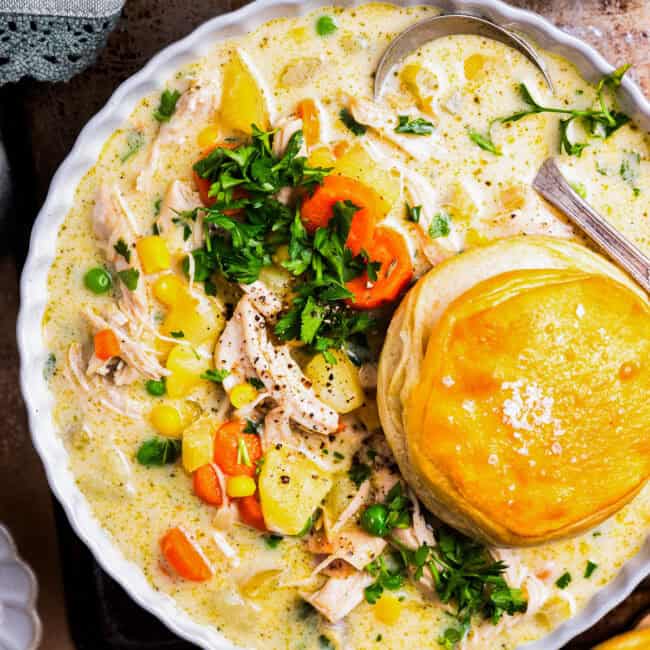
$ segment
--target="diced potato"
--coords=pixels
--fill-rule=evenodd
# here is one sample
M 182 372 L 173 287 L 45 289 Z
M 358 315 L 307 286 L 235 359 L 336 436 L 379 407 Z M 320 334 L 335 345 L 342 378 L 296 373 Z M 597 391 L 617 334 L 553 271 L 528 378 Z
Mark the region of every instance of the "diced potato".
M 478 209 L 474 201 L 469 193 L 461 183 L 455 183 L 452 189 L 450 202 L 448 206 L 450 212 L 455 223 L 465 225 L 469 225 L 472 219 L 477 214 Z
M 377 403 L 375 399 L 366 397 L 363 404 L 359 408 L 356 413 L 357 415 L 368 431 L 372 432 L 380 428 L 381 424 L 378 411 Z
M 464 73 L 467 80 L 474 80 L 480 77 L 484 72 L 488 59 L 488 58 L 479 53 L 475 53 L 466 58 L 464 62 Z
M 136 248 L 141 265 L 146 274 L 156 273 L 168 269 L 171 263 L 169 251 L 166 243 L 164 239 L 156 234 L 138 239 L 136 243 Z
M 183 397 L 186 395 L 202 381 L 200 376 L 206 369 L 207 364 L 205 360 L 197 355 L 194 350 L 190 346 L 178 344 L 172 348 L 167 359 L 166 368 L 172 372 L 166 379 L 166 387 L 168 396 L 173 399 Z
M 353 178 L 362 182 L 371 187 L 381 196 L 382 200 L 384 215 L 388 213 L 392 206 L 400 199 L 400 186 L 399 179 L 389 171 L 377 165 L 362 145 L 355 143 L 335 162 L 334 169 L 335 173 Z
M 251 133 L 251 125 L 255 124 L 261 129 L 266 130 L 270 127 L 267 107 L 263 93 L 251 72 L 239 54 L 235 54 L 225 66 L 223 74 L 223 89 L 220 113 L 220 121 L 224 129 L 249 134 Z
M 263 514 L 266 525 L 270 530 L 286 535 L 296 535 L 302 531 L 309 519 L 331 488 L 332 482 L 327 474 L 303 454 L 284 446 L 279 448 L 273 447 L 266 453 L 259 478 L 258 486 Z
M 429 69 L 419 64 L 412 63 L 404 66 L 400 74 L 400 80 L 404 88 L 412 95 L 420 109 L 432 113 L 432 97 L 439 89 L 439 84 L 436 75 Z
M 182 437 L 182 461 L 184 469 L 190 473 L 202 466 L 213 461 L 213 443 L 214 433 L 220 424 L 213 417 L 205 417 L 198 420 L 184 430 Z
M 280 87 L 291 88 L 304 86 L 310 81 L 322 66 L 322 62 L 320 58 L 314 57 L 301 57 L 288 62 L 280 74 L 278 83 Z
M 323 167 L 328 168 L 333 167 L 336 161 L 329 147 L 323 146 L 312 149 L 308 158 L 308 165 L 312 167 Z
M 357 370 L 345 353 L 338 351 L 330 351 L 336 359 L 336 364 L 331 364 L 326 361 L 324 355 L 320 353 L 314 356 L 305 369 L 305 373 L 312 382 L 315 393 L 323 402 L 339 413 L 344 414 L 360 407 L 364 401 L 364 393 L 360 383 Z
M 177 301 L 167 313 L 161 327 L 161 333 L 166 336 L 172 336 L 172 332 L 182 332 L 184 340 L 196 345 L 206 342 L 216 341 L 217 336 L 221 333 L 225 325 L 224 316 L 215 309 L 198 310 L 198 301 L 186 295 Z
M 510 185 L 501 190 L 500 195 L 500 201 L 505 211 L 510 212 L 522 208 L 524 205 L 526 200 L 525 189 L 520 185 Z

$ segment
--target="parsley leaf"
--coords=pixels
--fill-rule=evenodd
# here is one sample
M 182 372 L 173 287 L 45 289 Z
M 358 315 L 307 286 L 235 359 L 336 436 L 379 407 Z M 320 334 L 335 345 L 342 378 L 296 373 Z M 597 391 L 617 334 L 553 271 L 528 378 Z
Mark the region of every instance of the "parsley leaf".
M 407 220 L 418 224 L 421 216 L 422 207 L 421 205 L 411 206 L 407 201 L 406 206 L 407 216 Z
M 181 440 L 168 438 L 152 438 L 142 443 L 137 452 L 136 458 L 139 463 L 145 466 L 160 466 L 173 463 L 179 458 L 181 451 Z
M 115 250 L 117 254 L 124 258 L 127 263 L 130 263 L 131 259 L 131 251 L 124 239 L 120 238 L 114 246 L 114 250 Z
M 177 339 L 184 338 L 185 336 L 184 332 L 182 330 L 178 330 L 176 331 L 171 331 L 170 333 L 172 337 Z
M 135 291 L 138 285 L 139 277 L 139 271 L 136 269 L 130 268 L 118 272 L 118 276 L 127 288 L 131 291 Z
M 569 585 L 572 580 L 571 574 L 568 572 L 566 572 L 557 579 L 555 583 L 557 587 L 561 589 L 565 589 Z
M 175 111 L 177 102 L 181 95 L 180 91 L 166 89 L 161 95 L 158 108 L 155 110 L 153 116 L 159 122 L 168 122 Z
M 209 369 L 200 375 L 200 378 L 206 380 L 219 384 L 221 384 L 226 377 L 230 374 L 230 371 L 226 369 Z
M 361 136 L 365 134 L 367 130 L 366 126 L 356 121 L 351 112 L 346 108 L 342 108 L 339 113 L 339 118 L 341 121 L 354 135 Z
M 428 230 L 429 236 L 433 239 L 450 235 L 450 217 L 446 212 L 442 211 L 434 215 Z
M 395 132 L 404 134 L 423 135 L 429 135 L 433 133 L 434 128 L 434 124 L 422 118 L 415 118 L 411 119 L 408 115 L 398 115 L 398 124 L 395 129 Z
M 482 149 L 491 153 L 497 156 L 501 156 L 501 152 L 497 146 L 493 142 L 489 134 L 488 135 L 484 135 L 477 131 L 472 129 L 468 131 L 469 138 Z
M 246 379 L 248 383 L 258 390 L 260 390 L 264 388 L 264 384 L 261 380 L 256 377 L 250 377 Z
M 276 549 L 280 543 L 283 539 L 283 537 L 279 535 L 273 534 L 265 535 L 263 538 L 265 546 L 270 549 Z
M 589 579 L 593 574 L 598 567 L 598 565 L 590 560 L 587 563 L 584 574 L 584 578 Z
M 364 463 L 354 463 L 351 467 L 348 472 L 348 476 L 355 484 L 358 489 L 371 475 L 371 470 L 370 466 Z

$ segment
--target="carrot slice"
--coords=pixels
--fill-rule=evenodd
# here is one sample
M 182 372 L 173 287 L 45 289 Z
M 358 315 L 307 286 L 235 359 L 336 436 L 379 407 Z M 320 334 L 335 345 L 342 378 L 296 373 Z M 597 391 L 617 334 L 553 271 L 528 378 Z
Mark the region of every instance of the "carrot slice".
M 371 261 L 379 262 L 381 265 L 377 272 L 377 277 L 376 281 L 370 281 L 367 272 L 348 282 L 346 286 L 355 296 L 347 302 L 351 307 L 362 309 L 373 309 L 396 299 L 404 288 L 409 284 L 413 275 L 413 268 L 408 248 L 404 239 L 396 230 L 386 227 L 378 227 L 375 231 L 368 253 Z
M 366 249 L 371 242 L 373 231 L 381 213 L 381 198 L 373 189 L 354 179 L 345 176 L 329 175 L 324 178 L 324 182 L 302 204 L 301 215 L 307 229 L 312 232 L 318 228 L 326 226 L 333 215 L 333 208 L 337 202 L 349 200 L 360 209 L 354 214 L 346 243 L 347 247 L 356 255 L 360 253 L 362 249 Z
M 297 114 L 302 120 L 303 124 L 302 129 L 304 138 L 307 146 L 312 146 L 320 141 L 320 126 L 318 110 L 315 102 L 311 99 L 306 99 L 299 102 L 297 106 Z
M 211 463 L 209 463 L 198 468 L 193 475 L 193 488 L 196 495 L 206 503 L 217 507 L 222 505 L 223 501 L 223 495 L 217 471 Z
M 161 550 L 164 557 L 169 564 L 182 578 L 193 581 L 204 581 L 212 576 L 213 571 L 200 548 L 191 540 L 182 528 L 176 527 L 169 530 L 162 538 L 160 542 Z
M 112 330 L 108 329 L 104 329 L 97 332 L 94 337 L 94 350 L 97 357 L 102 360 L 107 360 L 120 354 L 120 344 L 118 338 Z
M 262 456 L 262 450 L 259 435 L 244 433 L 245 423 L 238 420 L 232 420 L 223 424 L 216 432 L 214 442 L 214 460 L 224 473 L 232 476 L 243 475 L 254 477 L 256 472 L 256 463 Z
M 237 503 L 240 517 L 243 523 L 249 526 L 257 529 L 263 531 L 267 530 L 264 519 L 260 502 L 257 494 L 254 495 L 237 499 Z
M 343 156 L 349 147 L 349 143 L 345 140 L 340 140 L 334 145 L 333 150 L 334 155 L 337 159 Z

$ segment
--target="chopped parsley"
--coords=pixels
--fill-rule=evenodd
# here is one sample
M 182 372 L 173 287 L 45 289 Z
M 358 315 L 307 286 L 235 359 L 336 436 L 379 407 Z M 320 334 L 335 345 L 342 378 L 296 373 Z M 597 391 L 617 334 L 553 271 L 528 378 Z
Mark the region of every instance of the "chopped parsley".
M 472 129 L 468 130 L 468 135 L 471 140 L 482 149 L 491 153 L 495 155 L 500 156 L 501 152 L 491 139 L 490 135 L 483 135 L 478 131 Z
M 178 330 L 176 331 L 171 331 L 170 333 L 173 338 L 178 338 L 176 339 L 185 338 L 185 335 L 183 331 L 182 330 Z
M 127 288 L 131 291 L 135 291 L 138 285 L 139 277 L 139 271 L 136 269 L 130 268 L 118 272 L 118 276 Z
M 348 471 L 348 476 L 356 486 L 358 489 L 370 476 L 372 471 L 369 465 L 362 463 L 354 463 Z
M 219 384 L 221 384 L 226 377 L 230 374 L 230 371 L 226 369 L 209 369 L 200 375 L 201 379 L 207 380 Z
M 160 466 L 173 463 L 178 459 L 181 453 L 181 440 L 168 438 L 152 438 L 142 443 L 137 452 L 136 457 L 137 461 L 142 465 L 147 466 Z
M 176 104 L 181 95 L 180 91 L 166 89 L 161 95 L 158 108 L 154 112 L 153 117 L 159 122 L 168 122 L 176 110 Z
M 584 578 L 589 579 L 593 574 L 597 568 L 598 566 L 597 564 L 591 561 L 588 561 L 585 570 L 584 574 Z
M 429 236 L 433 239 L 441 237 L 447 237 L 450 233 L 450 217 L 446 212 L 442 211 L 434 215 L 428 230 Z
M 552 113 L 569 116 L 559 122 L 560 136 L 560 152 L 565 152 L 569 155 L 579 156 L 588 143 L 579 143 L 571 142 L 568 136 L 568 130 L 571 123 L 575 120 L 581 120 L 591 137 L 606 138 L 631 120 L 628 115 L 608 107 L 604 94 L 605 88 L 615 89 L 621 84 L 623 77 L 630 66 L 624 65 L 601 79 L 596 88 L 597 96 L 597 108 L 591 109 L 575 109 L 555 107 L 546 107 L 536 102 L 525 83 L 519 84 L 518 88 L 520 96 L 526 105 L 525 109 L 494 121 L 509 123 L 518 121 L 528 116 L 543 113 Z
M 246 424 L 243 430 L 244 433 L 259 435 L 259 424 L 247 418 Z
M 263 538 L 265 546 L 270 549 L 276 549 L 280 543 L 283 539 L 283 537 L 279 535 L 273 534 L 265 535 Z
M 421 215 L 422 205 L 412 206 L 407 202 L 406 207 L 407 220 L 415 223 L 419 223 Z
M 317 19 L 315 28 L 318 35 L 321 36 L 326 36 L 330 35 L 336 31 L 338 27 L 333 17 L 326 15 L 322 15 Z
M 144 134 L 137 130 L 130 130 L 126 137 L 126 147 L 119 160 L 124 163 L 141 149 L 145 141 Z
M 364 589 L 365 600 L 370 604 L 375 604 L 379 599 L 385 590 L 394 591 L 401 588 L 404 583 L 406 575 L 405 567 L 401 555 L 397 554 L 391 554 L 387 555 L 383 555 L 368 564 L 365 569 L 376 581 Z
M 572 580 L 572 576 L 569 572 L 565 572 L 557 579 L 555 583 L 557 587 L 561 589 L 565 589 L 569 585 Z
M 637 196 L 640 194 L 640 189 L 636 185 L 640 171 L 640 163 L 641 157 L 639 153 L 634 151 L 625 151 L 619 170 L 619 173 L 623 181 L 632 187 L 634 195 Z
M 365 134 L 367 130 L 366 126 L 356 121 L 351 112 L 346 108 L 342 108 L 339 114 L 339 118 L 341 121 L 354 135 L 361 136 Z
M 114 246 L 114 249 L 117 254 L 124 258 L 127 263 L 130 263 L 131 259 L 131 251 L 124 239 L 120 238 Z
M 433 133 L 434 128 L 434 124 L 422 118 L 415 118 L 411 119 L 408 115 L 398 115 L 398 124 L 395 129 L 396 133 L 404 134 L 423 135 L 429 135 Z
M 585 185 L 582 183 L 570 183 L 571 188 L 573 189 L 575 193 L 583 199 L 587 199 L 587 191 Z
M 260 390 L 264 388 L 264 383 L 259 378 L 255 377 L 249 377 L 246 381 L 251 385 L 258 390 Z

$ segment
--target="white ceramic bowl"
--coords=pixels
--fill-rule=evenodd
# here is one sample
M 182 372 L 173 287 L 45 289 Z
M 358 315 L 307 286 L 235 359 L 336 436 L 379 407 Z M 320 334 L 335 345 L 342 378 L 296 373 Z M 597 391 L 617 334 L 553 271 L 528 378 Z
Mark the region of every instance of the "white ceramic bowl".
M 30 568 L 19 558 L 15 545 L 7 528 L 0 524 L 0 650 L 35 650 L 39 645 L 41 638 L 41 624 L 36 611 L 37 582 L 34 575 Z
M 333 3 L 345 6 L 361 4 L 355 1 L 317 0 L 258 0 L 235 12 L 220 16 L 204 24 L 187 37 L 163 50 L 142 69 L 119 87 L 106 105 L 84 128 L 70 153 L 53 178 L 47 199 L 33 227 L 29 255 L 21 278 L 21 307 L 18 323 L 18 340 L 21 357 L 21 385 L 27 407 L 33 440 L 44 464 L 51 488 L 62 504 L 74 529 L 91 550 L 101 566 L 128 591 L 140 605 L 154 614 L 177 634 L 205 648 L 232 650 L 234 646 L 213 628 L 196 623 L 167 595 L 154 591 L 139 568 L 126 560 L 93 516 L 85 498 L 78 489 L 68 468 L 67 453 L 55 430 L 51 415 L 52 399 L 42 373 L 48 353 L 42 338 L 41 323 L 47 299 L 47 273 L 55 256 L 57 231 L 72 204 L 76 187 L 86 171 L 94 165 L 106 140 L 128 117 L 140 99 L 151 92 L 163 89 L 167 81 L 179 67 L 207 53 L 216 40 L 241 35 L 273 18 L 296 16 Z M 572 61 L 587 80 L 595 81 L 613 69 L 591 46 L 566 34 L 538 15 L 508 6 L 499 0 L 430 0 L 431 4 L 444 10 L 477 13 L 522 33 L 535 43 Z M 650 573 L 650 537 L 640 553 L 623 567 L 616 579 L 592 598 L 587 607 L 543 639 L 526 646 L 526 650 L 553 650 L 590 626 L 628 595 L 639 581 Z M 650 130 L 650 106 L 637 86 L 626 77 L 619 92 L 619 102 L 643 129 Z M 422 3 L 397 0 L 394 4 L 405 5 Z

